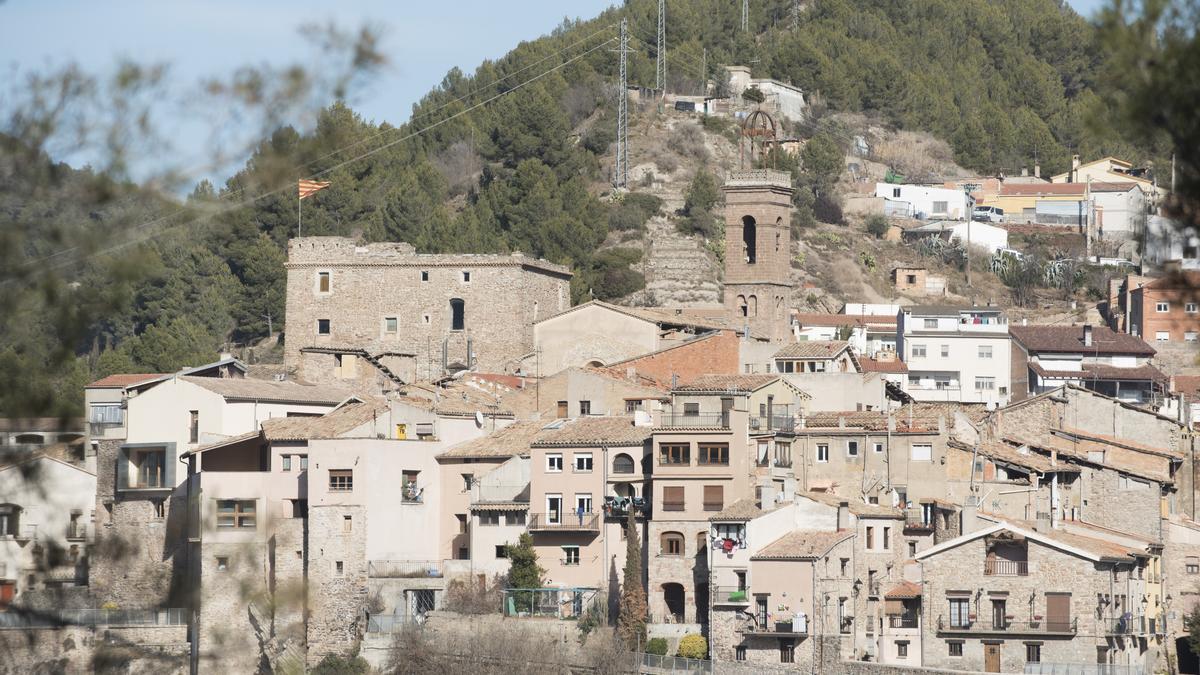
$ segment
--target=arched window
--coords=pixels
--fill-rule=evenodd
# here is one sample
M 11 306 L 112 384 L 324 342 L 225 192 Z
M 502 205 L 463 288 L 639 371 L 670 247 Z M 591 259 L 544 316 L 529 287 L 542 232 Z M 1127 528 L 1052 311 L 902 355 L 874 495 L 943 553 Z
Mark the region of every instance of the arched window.
M 603 361 L 596 359 L 592 359 L 586 363 L 586 366 L 592 368 L 600 368 L 604 366 Z
M 19 524 L 20 514 L 22 510 L 20 506 L 13 504 L 0 504 L 0 537 L 17 537 L 20 531 Z
M 757 317 L 757 298 L 754 294 L 748 297 L 748 308 L 747 312 L 748 316 L 753 317 Z
M 634 473 L 635 465 L 633 458 L 629 454 L 622 453 L 615 456 L 613 460 L 613 474 L 630 474 Z
M 743 217 L 743 224 L 742 233 L 745 256 L 745 260 L 747 264 L 755 264 L 757 256 L 756 253 L 756 222 L 754 218 L 748 215 Z
M 783 297 L 779 295 L 776 299 L 775 308 L 775 318 L 779 319 L 783 317 Z
M 685 547 L 684 538 L 681 532 L 668 531 L 661 534 L 661 555 L 666 556 L 683 556 Z
M 450 306 L 452 315 L 451 320 L 451 330 L 464 330 L 465 324 L 465 302 L 459 298 L 454 298 L 450 300 Z
M 748 316 L 747 303 L 745 295 L 739 295 L 736 300 L 737 304 L 737 309 L 739 314 L 744 317 Z

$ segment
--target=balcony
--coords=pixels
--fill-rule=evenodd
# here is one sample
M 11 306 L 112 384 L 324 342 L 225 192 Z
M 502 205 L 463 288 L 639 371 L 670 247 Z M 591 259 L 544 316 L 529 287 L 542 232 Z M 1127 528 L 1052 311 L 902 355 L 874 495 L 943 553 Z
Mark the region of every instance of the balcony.
M 753 417 L 749 419 L 749 426 L 752 433 L 756 432 L 763 433 L 771 431 L 775 431 L 787 433 L 793 433 L 796 425 L 795 418 L 791 416 L 777 415 L 770 417 Z
M 530 515 L 528 528 L 530 532 L 578 532 L 599 533 L 599 515 L 594 513 L 585 513 L 581 516 L 575 513 L 535 513 Z
M 667 412 L 662 415 L 658 428 L 702 428 L 729 429 L 729 413 L 696 413 L 692 414 L 671 412 Z
M 736 586 L 716 586 L 713 590 L 713 601 L 714 606 L 726 605 L 745 606 L 750 604 L 752 598 L 749 589 Z
M 893 615 L 888 617 L 888 627 L 894 629 L 914 629 L 919 628 L 919 620 L 917 615 Z
M 958 625 L 953 625 L 939 616 L 937 622 L 937 632 L 944 635 L 1019 636 L 1073 637 L 1078 631 L 1078 619 L 1055 619 L 1047 621 L 1005 621 L 1002 625 L 992 622 L 972 621 Z
M 643 519 L 649 516 L 650 504 L 642 497 L 606 496 L 603 511 L 606 518 L 624 519 L 631 510 L 636 518 Z
M 439 578 L 443 576 L 440 561 L 433 560 L 425 561 L 397 560 L 370 560 L 368 564 L 368 577 L 373 578 Z
M 105 437 L 109 431 L 119 429 L 124 426 L 124 422 L 89 422 L 89 435 L 94 438 Z
M 1164 632 L 1165 627 L 1162 622 L 1153 617 L 1126 615 L 1115 619 L 1109 619 L 1104 622 L 1106 635 L 1115 636 L 1135 636 L 1160 634 Z
M 984 560 L 984 576 L 1028 576 L 1029 570 L 1027 561 L 1019 561 L 996 559 Z
M 85 523 L 73 522 L 67 525 L 66 538 L 69 541 L 75 541 L 86 540 L 87 536 L 87 527 Z
M 772 621 L 764 625 L 757 624 L 753 626 L 743 628 L 741 631 L 744 636 L 771 637 L 804 637 L 808 635 L 806 622 L 800 622 L 794 621 Z
M 904 531 L 933 532 L 936 527 L 932 516 L 926 516 L 922 509 L 906 509 Z

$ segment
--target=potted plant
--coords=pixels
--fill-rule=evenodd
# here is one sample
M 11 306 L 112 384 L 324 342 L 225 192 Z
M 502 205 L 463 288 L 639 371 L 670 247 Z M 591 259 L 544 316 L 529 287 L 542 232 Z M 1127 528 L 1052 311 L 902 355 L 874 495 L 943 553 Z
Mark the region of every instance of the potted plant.
M 1032 616 L 1031 625 L 1032 627 L 1037 628 L 1043 618 L 1042 615 L 1036 614 Z
M 789 607 L 785 604 L 780 604 L 777 608 L 777 612 L 774 624 L 776 632 L 792 632 L 793 622 L 793 616 L 789 612 Z

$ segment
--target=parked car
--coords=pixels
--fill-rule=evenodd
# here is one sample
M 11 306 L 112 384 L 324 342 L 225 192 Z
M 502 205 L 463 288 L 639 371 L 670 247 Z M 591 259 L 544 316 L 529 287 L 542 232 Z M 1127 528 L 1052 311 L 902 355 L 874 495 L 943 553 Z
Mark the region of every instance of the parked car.
M 975 206 L 973 213 L 973 220 L 981 222 L 1002 222 L 1004 218 L 1004 212 L 1002 208 L 991 206 Z
M 1024 259 L 1024 254 L 1016 249 L 1008 248 L 1001 248 L 997 250 L 997 254 L 1010 256 L 1018 260 Z

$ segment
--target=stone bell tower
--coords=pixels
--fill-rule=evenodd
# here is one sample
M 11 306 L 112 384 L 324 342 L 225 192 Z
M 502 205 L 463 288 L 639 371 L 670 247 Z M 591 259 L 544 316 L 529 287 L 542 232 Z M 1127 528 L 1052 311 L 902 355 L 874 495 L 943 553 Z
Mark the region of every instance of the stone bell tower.
M 722 188 L 725 196 L 726 247 L 724 289 L 724 305 L 730 317 L 739 325 L 748 325 L 752 332 L 778 342 L 791 341 L 790 315 L 792 286 L 790 270 L 791 199 L 793 192 L 789 173 L 775 170 L 732 170 Z

